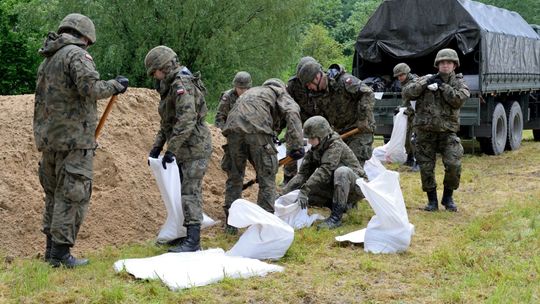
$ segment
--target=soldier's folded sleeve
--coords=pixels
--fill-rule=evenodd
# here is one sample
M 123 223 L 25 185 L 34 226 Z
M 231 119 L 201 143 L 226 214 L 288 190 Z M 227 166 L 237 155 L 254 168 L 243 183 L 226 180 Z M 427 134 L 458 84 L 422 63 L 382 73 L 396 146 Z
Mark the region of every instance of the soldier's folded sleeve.
M 106 81 L 100 80 L 100 76 L 96 69 L 95 65 L 91 56 L 85 51 L 81 49 L 74 49 L 70 54 L 70 76 L 74 81 L 77 87 L 79 94 L 86 97 L 91 100 L 96 100 L 110 97 L 117 92 L 118 85 L 122 88 L 124 87 L 115 80 L 110 80 Z
M 169 150 L 178 151 L 189 137 L 193 131 L 197 122 L 197 114 L 195 102 L 195 97 L 190 93 L 188 88 L 182 87 L 176 87 L 174 91 L 184 93 L 176 95 L 175 109 L 176 107 L 176 123 L 174 124 L 171 137 L 168 142 Z

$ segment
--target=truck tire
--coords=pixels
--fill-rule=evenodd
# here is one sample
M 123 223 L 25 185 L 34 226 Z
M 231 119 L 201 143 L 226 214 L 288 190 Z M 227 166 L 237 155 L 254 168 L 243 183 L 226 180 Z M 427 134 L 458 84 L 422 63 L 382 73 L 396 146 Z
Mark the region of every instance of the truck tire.
M 493 111 L 492 118 L 491 137 L 479 138 L 480 145 L 482 152 L 491 155 L 498 155 L 503 153 L 506 145 L 508 128 L 507 125 L 507 116 L 504 107 L 501 103 L 497 103 L 497 104 Z
M 507 135 L 506 150 L 516 150 L 520 148 L 522 139 L 523 127 L 523 116 L 520 105 L 515 100 L 507 110 L 508 115 L 507 119 L 508 129 Z

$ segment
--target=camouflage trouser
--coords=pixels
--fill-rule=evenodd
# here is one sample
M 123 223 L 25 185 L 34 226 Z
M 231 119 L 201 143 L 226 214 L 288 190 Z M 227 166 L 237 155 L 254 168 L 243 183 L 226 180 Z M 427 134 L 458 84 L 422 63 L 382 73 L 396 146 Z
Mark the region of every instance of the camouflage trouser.
M 225 202 L 224 208 L 226 216 L 233 201 L 241 197 L 242 193 L 243 179 L 245 175 L 246 160 L 251 159 L 255 168 L 259 188 L 257 204 L 267 211 L 273 213 L 274 209 L 273 207 L 276 194 L 276 188 L 275 177 L 278 168 L 277 157 L 277 151 L 274 145 L 271 135 L 259 134 L 232 133 L 227 136 L 227 145 L 223 147 L 230 159 L 228 162 L 222 162 L 222 169 L 226 171 L 228 176 L 226 183 Z
M 415 153 L 415 149 L 414 145 L 411 141 L 413 132 L 413 128 L 412 124 L 413 124 L 414 115 L 407 115 L 407 128 L 405 142 L 405 149 L 408 157 L 413 156 L 414 158 Z
M 365 162 L 371 158 L 373 149 L 372 145 L 373 145 L 374 138 L 373 133 L 362 133 L 360 134 L 356 134 L 345 139 L 344 141 L 354 153 L 356 157 L 357 157 L 359 161 L 361 166 L 363 167 Z
M 420 169 L 423 191 L 428 192 L 436 189 L 435 173 L 436 153 L 442 154 L 442 160 L 445 168 L 444 187 L 455 190 L 459 187 L 461 171 L 461 160 L 464 151 L 459 137 L 454 133 L 445 133 L 416 130 L 416 156 Z
M 72 151 L 43 152 L 39 167 L 39 179 L 45 193 L 45 208 L 43 216 L 43 231 L 46 235 L 51 236 L 54 243 L 73 246 L 76 240 L 78 232 L 87 212 L 92 190 L 93 164 L 93 150 L 70 150 Z
M 344 208 L 348 204 L 352 204 L 357 202 L 364 197 L 358 185 L 356 185 L 356 180 L 360 177 L 349 168 L 345 166 L 342 166 L 335 170 L 331 180 L 325 183 L 319 183 L 314 190 L 313 188 L 308 195 L 309 205 L 314 206 L 331 208 L 333 203 L 336 203 Z M 287 193 L 300 188 L 302 185 L 302 180 L 306 180 L 310 177 L 305 177 L 298 173 L 283 190 L 283 194 Z
M 191 161 L 187 161 L 181 163 L 177 162 L 182 172 L 181 191 L 181 196 L 184 215 L 184 226 L 191 225 L 201 225 L 203 218 L 203 210 L 202 181 L 208 167 L 209 158 Z

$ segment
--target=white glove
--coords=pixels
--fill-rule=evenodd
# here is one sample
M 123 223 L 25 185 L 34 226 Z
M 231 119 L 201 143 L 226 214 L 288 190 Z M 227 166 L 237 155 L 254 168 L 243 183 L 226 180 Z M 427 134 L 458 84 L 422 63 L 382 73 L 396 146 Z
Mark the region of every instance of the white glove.
M 438 87 L 437 83 L 435 83 L 428 85 L 427 88 L 432 91 L 437 91 L 439 87 Z

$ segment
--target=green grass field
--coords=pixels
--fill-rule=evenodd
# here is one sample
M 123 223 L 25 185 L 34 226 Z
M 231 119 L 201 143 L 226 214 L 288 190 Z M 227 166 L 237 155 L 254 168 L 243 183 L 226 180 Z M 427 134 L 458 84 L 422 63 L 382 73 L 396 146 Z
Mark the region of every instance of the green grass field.
M 118 259 L 153 256 L 165 252 L 163 248 L 154 247 L 152 239 L 144 245 L 127 245 L 121 248 L 108 247 L 98 251 L 85 253 L 92 262 L 89 266 L 75 270 L 53 269 L 38 259 L 7 258 L 0 252 L 0 303 L 540 303 L 540 142 L 532 142 L 532 134 L 527 131 L 521 149 L 494 156 L 471 154 L 473 142 L 463 144 L 469 152 L 463 159 L 463 170 L 460 189 L 454 195 L 460 212 L 456 213 L 443 212 L 429 213 L 419 210 L 427 201 L 421 189 L 419 175 L 393 164 L 389 168 L 400 172 L 400 180 L 410 220 L 416 230 L 410 249 L 403 254 L 377 255 L 366 253 L 361 246 L 345 245 L 340 247 L 334 240 L 335 236 L 364 228 L 373 214 L 367 202 L 360 203 L 358 209 L 345 216 L 343 226 L 333 231 L 316 231 L 314 227 L 296 232 L 294 241 L 284 258 L 276 263 L 285 267 L 284 273 L 275 273 L 262 278 L 240 279 L 228 279 L 212 285 L 173 292 L 157 281 L 139 281 L 124 273 L 116 274 L 111 266 Z M 206 248 L 220 247 L 228 250 L 236 241 L 238 237 L 226 236 L 217 227 L 212 231 L 203 233 L 202 245 Z M 437 182 L 442 185 L 443 167 L 439 159 L 437 166 Z M 328 210 L 315 210 L 320 213 Z

